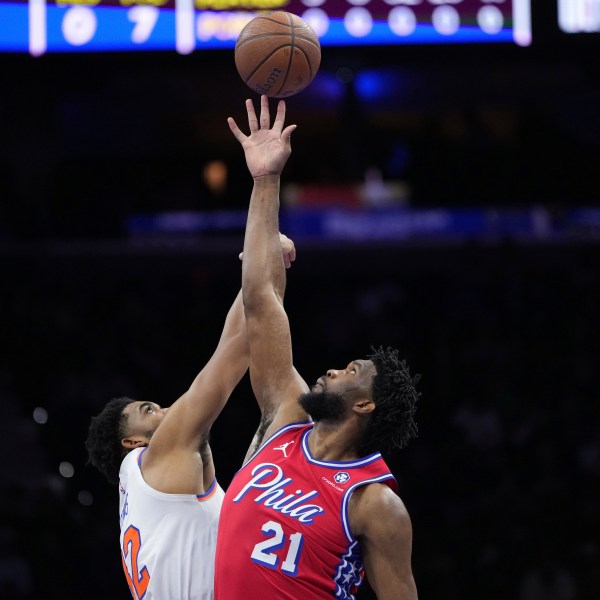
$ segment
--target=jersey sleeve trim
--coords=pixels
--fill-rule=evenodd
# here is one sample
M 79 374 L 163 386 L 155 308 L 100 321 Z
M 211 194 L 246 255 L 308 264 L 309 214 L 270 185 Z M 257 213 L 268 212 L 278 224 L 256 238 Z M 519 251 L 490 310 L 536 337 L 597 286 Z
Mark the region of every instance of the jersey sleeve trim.
M 141 447 L 137 460 L 138 466 L 140 469 L 141 471 L 141 467 L 142 459 L 143 455 L 147 449 L 147 446 L 146 446 L 142 448 Z
M 217 490 L 218 487 L 216 477 L 215 477 L 209 489 L 203 494 L 197 494 L 196 497 L 199 502 L 203 502 L 211 498 Z

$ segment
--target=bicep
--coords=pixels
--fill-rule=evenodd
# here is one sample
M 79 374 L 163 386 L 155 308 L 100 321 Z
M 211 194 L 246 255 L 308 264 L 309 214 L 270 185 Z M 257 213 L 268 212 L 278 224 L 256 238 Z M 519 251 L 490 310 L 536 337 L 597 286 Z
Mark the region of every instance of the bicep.
M 246 312 L 247 333 L 250 352 L 250 378 L 253 391 L 263 414 L 270 412 L 273 416 L 273 426 L 281 426 L 287 422 L 306 419 L 306 415 L 297 404 L 297 398 L 309 388 L 294 368 L 293 363 L 291 336 L 288 318 L 279 299 L 275 293 L 269 293 L 263 297 L 260 311 Z
M 390 490 L 385 492 L 386 497 L 375 502 L 371 502 L 364 515 L 365 521 L 363 532 L 360 537 L 366 577 L 379 600 L 417 600 L 417 592 L 411 566 L 412 544 L 412 527 L 409 515 L 401 500 Z

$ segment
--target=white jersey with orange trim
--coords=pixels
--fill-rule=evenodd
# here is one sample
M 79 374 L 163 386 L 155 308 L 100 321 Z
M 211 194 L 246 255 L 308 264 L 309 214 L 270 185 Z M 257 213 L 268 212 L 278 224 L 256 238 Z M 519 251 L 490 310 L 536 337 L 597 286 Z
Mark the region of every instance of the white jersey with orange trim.
M 214 561 L 218 523 L 224 492 L 215 480 L 207 493 L 199 496 L 191 494 L 169 494 L 156 491 L 143 480 L 140 466 L 144 448 L 139 448 L 130 452 L 122 462 L 119 475 L 120 509 L 120 542 L 123 567 L 134 600 L 213 600 Z

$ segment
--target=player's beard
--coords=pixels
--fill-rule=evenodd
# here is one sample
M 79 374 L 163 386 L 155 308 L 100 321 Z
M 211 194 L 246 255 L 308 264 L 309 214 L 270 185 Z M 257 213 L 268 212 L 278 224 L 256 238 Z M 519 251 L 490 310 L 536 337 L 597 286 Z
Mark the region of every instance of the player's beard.
M 324 391 L 319 393 L 313 392 L 308 392 L 300 396 L 298 401 L 302 407 L 311 417 L 315 422 L 324 421 L 336 422 L 341 421 L 346 409 L 342 396 L 334 393 Z

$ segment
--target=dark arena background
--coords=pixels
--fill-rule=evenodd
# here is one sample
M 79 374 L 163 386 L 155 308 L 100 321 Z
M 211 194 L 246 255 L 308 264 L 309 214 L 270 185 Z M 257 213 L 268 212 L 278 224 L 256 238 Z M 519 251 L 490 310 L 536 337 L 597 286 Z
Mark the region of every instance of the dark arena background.
M 286 304 L 291 321 L 296 365 L 308 382 L 369 352 L 371 344 L 396 345 L 422 379 L 418 439 L 388 458 L 414 526 L 413 568 L 421 600 L 597 600 L 600 596 L 600 411 L 598 407 L 600 306 L 600 5 L 596 2 L 532 1 L 530 41 L 521 21 L 518 39 L 494 29 L 501 10 L 483 12 L 490 39 L 467 33 L 453 44 L 449 30 L 463 8 L 456 2 L 421 2 L 419 20 L 441 6 L 435 35 L 393 43 L 386 37 L 365 46 L 338 37 L 323 45 L 321 70 L 309 88 L 288 100 L 288 122 L 298 124 L 282 187 L 282 231 L 295 239 L 299 258 L 288 273 Z M 168 405 L 185 391 L 216 345 L 225 314 L 240 285 L 244 219 L 251 187 L 241 150 L 226 125 L 228 115 L 243 123 L 245 98 L 259 98 L 236 74 L 231 44 L 172 48 L 170 39 L 149 50 L 94 48 L 91 33 L 85 38 L 86 12 L 63 41 L 56 32 L 20 40 L 7 22 L 25 3 L 0 3 L 0 405 L 0 597 L 4 600 L 126 600 L 130 595 L 121 568 L 118 541 L 118 493 L 87 462 L 84 444 L 89 419 L 113 396 L 127 395 Z M 259 417 L 246 377 L 212 430 L 212 442 L 219 481 L 225 488 L 240 464 Z M 464 2 L 466 24 L 472 24 L 479 5 L 507 8 L 501 3 Z M 357 598 L 374 599 L 367 582 Z M 59 7 L 48 3 L 48 19 Z

